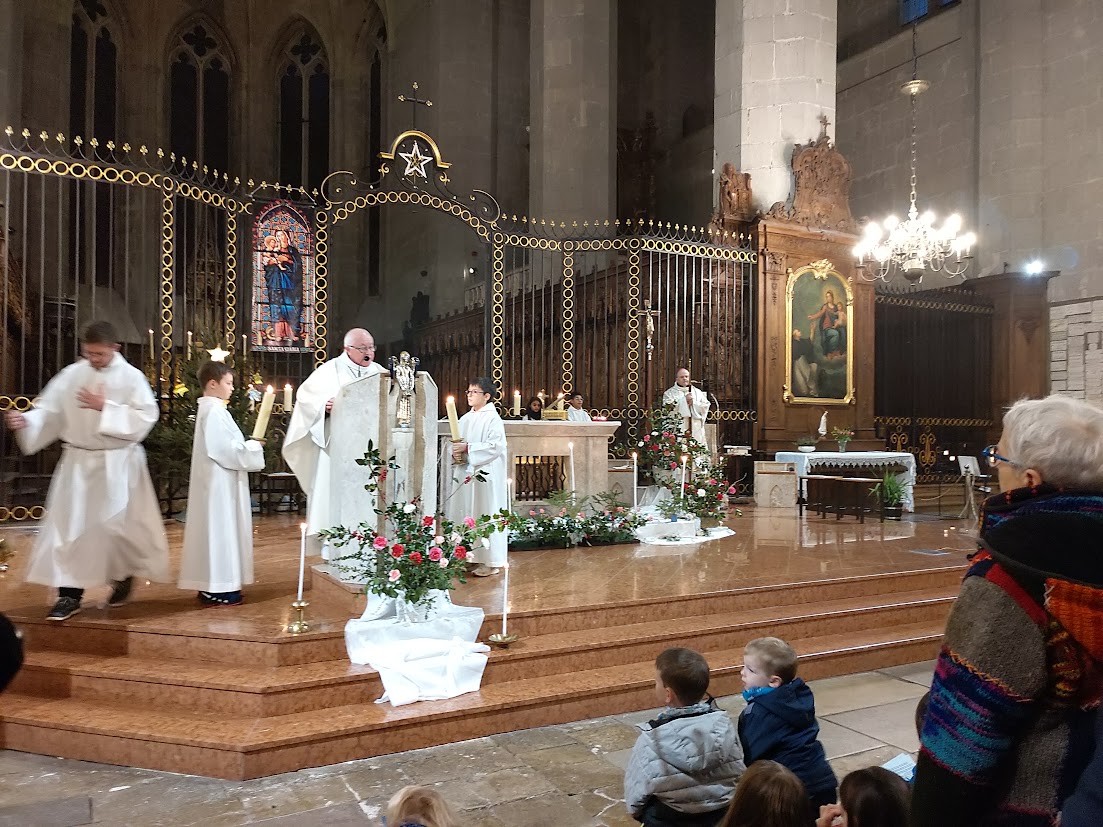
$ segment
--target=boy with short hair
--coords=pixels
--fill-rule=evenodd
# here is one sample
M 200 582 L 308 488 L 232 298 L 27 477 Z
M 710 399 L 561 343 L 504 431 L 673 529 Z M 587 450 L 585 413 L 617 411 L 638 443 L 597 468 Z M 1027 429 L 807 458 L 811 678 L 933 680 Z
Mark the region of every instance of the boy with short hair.
M 656 658 L 656 694 L 666 708 L 657 718 L 640 726 L 641 734 L 633 748 L 625 775 L 625 799 L 628 812 L 647 827 L 712 827 L 720 822 L 734 794 L 736 785 L 745 768 L 743 753 L 735 727 L 725 711 L 718 709 L 708 692 L 710 667 L 700 654 L 686 648 L 670 648 Z
M 812 691 L 797 675 L 797 654 L 786 642 L 774 637 L 754 639 L 746 645 L 741 676 L 745 687 L 743 695 L 748 704 L 739 717 L 738 730 L 748 764 L 764 759 L 772 760 L 786 767 L 801 779 L 809 797 L 812 820 L 819 816 L 819 806 L 836 803 L 837 779 L 827 761 L 824 749 L 818 739 L 819 727 L 816 718 Z
M 248 479 L 248 472 L 262 470 L 265 463 L 262 440 L 245 439 L 226 406 L 234 387 L 233 371 L 222 362 L 208 361 L 200 367 L 197 376 L 204 395 L 198 400 L 189 484 L 189 494 L 179 588 L 197 590 L 199 600 L 206 605 L 240 605 L 243 601 L 241 586 L 253 582 L 252 513 Z

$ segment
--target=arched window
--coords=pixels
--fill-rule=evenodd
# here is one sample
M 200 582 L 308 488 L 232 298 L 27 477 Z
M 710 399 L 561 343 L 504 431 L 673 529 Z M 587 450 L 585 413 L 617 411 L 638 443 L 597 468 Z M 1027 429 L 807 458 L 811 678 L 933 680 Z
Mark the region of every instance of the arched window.
M 170 149 L 178 155 L 224 172 L 229 168 L 230 78 L 230 67 L 225 44 L 220 41 L 212 26 L 201 20 L 182 29 L 170 54 L 169 110 L 170 114 Z
M 327 54 L 317 34 L 304 25 L 296 29 L 281 52 L 278 66 L 279 98 L 279 179 L 281 183 L 310 190 L 319 186 L 329 170 L 330 102 L 330 77 Z
M 381 27 L 377 34 L 375 47 L 371 60 L 371 71 L 369 85 L 369 169 L 374 169 L 380 161 L 379 154 L 382 150 L 383 80 L 382 55 L 386 38 L 386 31 Z M 372 296 L 381 295 L 381 209 L 377 206 L 368 209 L 368 265 L 367 270 L 368 294 Z
M 116 137 L 117 121 L 117 52 L 116 39 L 110 27 L 110 15 L 107 5 L 101 0 L 78 0 L 74 4 L 71 32 L 70 93 L 70 134 L 97 138 L 101 144 Z

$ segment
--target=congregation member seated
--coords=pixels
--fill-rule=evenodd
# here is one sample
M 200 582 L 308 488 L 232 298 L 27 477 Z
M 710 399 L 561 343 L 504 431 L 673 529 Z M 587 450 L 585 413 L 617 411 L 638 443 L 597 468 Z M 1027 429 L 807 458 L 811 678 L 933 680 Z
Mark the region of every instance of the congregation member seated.
M 743 756 L 736 729 L 726 712 L 718 708 L 707 692 L 710 678 L 708 663 L 699 653 L 685 648 L 673 648 L 662 651 L 656 660 L 656 694 L 666 708 L 657 718 L 640 726 L 641 733 L 633 747 L 625 775 L 625 802 L 630 815 L 648 827 L 714 827 L 725 814 L 744 769 Z
M 741 675 L 745 688 L 742 694 L 748 705 L 739 716 L 738 733 L 748 764 L 763 759 L 776 761 L 791 770 L 804 784 L 808 797 L 807 813 L 809 822 L 818 818 L 821 806 L 835 803 L 837 780 L 827 760 L 823 746 L 818 739 L 819 731 L 812 690 L 797 675 L 797 655 L 793 648 L 779 638 L 765 637 L 750 641 L 744 649 L 744 663 Z
M 440 792 L 434 789 L 422 786 L 407 786 L 395 793 L 388 803 L 384 824 L 388 827 L 459 827 L 459 822 Z
M 807 794 L 801 781 L 789 770 L 775 761 L 761 760 L 750 765 L 740 780 L 734 797 L 724 818 L 718 827 L 809 827 L 808 804 Z
M 910 787 L 900 776 L 882 767 L 870 767 L 849 773 L 844 777 L 839 790 L 840 803 L 821 806 L 820 816 L 816 822 L 816 827 L 900 827 L 907 824 L 910 807 Z

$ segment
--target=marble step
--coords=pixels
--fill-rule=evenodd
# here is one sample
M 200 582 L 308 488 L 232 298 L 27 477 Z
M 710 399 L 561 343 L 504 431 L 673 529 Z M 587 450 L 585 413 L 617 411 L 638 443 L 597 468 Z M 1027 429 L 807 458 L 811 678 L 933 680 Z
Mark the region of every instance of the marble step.
M 383 693 L 378 677 L 371 668 L 352 665 L 345 659 L 280 667 L 247 667 L 172 658 L 162 659 L 46 651 L 32 651 L 14 689 L 43 697 L 109 701 L 123 699 L 146 708 L 182 709 L 262 718 L 355 703 L 368 703 Z M 525 678 L 541 677 L 650 659 L 667 646 L 686 646 L 704 651 L 740 651 L 748 640 L 766 634 L 798 639 L 900 626 L 920 622 L 943 623 L 957 591 L 943 588 L 820 602 L 810 605 L 776 607 L 671 619 L 667 618 L 597 630 L 555 633 L 524 638 L 507 650 L 492 651 L 484 677 L 484 686 Z
M 403 707 L 360 703 L 260 719 L 223 714 L 142 708 L 123 698 L 114 700 L 46 699 L 15 693 L 6 694 L 0 716 L 0 747 L 79 759 L 233 779 L 245 779 L 526 728 L 654 707 L 653 664 L 651 658 L 643 661 L 485 685 L 479 692 L 446 701 L 421 703 Z M 812 679 L 873 669 L 930 658 L 936 653 L 942 630 L 942 623 L 916 623 L 888 629 L 820 636 L 791 641 L 802 655 L 801 676 Z M 713 668 L 713 694 L 728 694 L 739 689 L 740 652 L 705 652 Z

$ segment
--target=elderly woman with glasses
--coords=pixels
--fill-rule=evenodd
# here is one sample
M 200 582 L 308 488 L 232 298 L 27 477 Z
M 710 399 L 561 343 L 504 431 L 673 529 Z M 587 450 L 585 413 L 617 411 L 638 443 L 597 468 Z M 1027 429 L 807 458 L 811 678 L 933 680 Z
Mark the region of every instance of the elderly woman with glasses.
M 1002 438 L 985 452 L 998 474 L 1001 493 L 987 499 L 981 519 L 980 543 L 947 624 L 921 732 L 921 747 L 913 796 L 912 825 L 1053 825 L 1089 760 L 1094 746 L 1093 725 L 1103 690 L 1103 410 L 1084 401 L 1054 396 L 1017 402 L 1005 414 Z M 1086 776 L 1082 783 L 1103 784 Z

